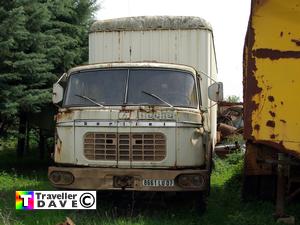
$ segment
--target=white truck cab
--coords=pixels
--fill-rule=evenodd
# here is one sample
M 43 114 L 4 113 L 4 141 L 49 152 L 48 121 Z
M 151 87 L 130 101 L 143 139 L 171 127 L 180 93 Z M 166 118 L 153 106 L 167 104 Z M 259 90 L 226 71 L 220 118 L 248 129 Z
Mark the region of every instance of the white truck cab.
M 56 139 L 54 156 L 55 166 L 49 167 L 49 178 L 54 187 L 76 189 L 157 191 L 204 191 L 209 189 L 211 155 L 216 139 L 216 106 L 214 101 L 222 100 L 222 84 L 215 81 L 217 72 L 212 30 L 209 24 L 202 19 L 195 17 L 132 17 L 94 22 L 91 28 L 89 46 L 89 65 L 72 68 L 53 86 L 53 102 L 59 105 L 59 111 L 56 117 Z

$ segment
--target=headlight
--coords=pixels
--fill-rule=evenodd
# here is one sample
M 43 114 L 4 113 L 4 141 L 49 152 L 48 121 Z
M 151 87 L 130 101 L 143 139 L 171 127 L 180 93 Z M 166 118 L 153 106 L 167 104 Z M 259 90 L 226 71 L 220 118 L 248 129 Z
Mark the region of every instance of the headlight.
M 180 175 L 177 177 L 177 181 L 178 185 L 187 188 L 198 188 L 204 185 L 205 183 L 205 179 L 202 175 L 198 174 L 182 174 L 184 175 Z
M 50 181 L 55 184 L 60 185 L 68 185 L 73 183 L 74 181 L 74 177 L 72 173 L 63 171 L 53 171 L 49 176 Z

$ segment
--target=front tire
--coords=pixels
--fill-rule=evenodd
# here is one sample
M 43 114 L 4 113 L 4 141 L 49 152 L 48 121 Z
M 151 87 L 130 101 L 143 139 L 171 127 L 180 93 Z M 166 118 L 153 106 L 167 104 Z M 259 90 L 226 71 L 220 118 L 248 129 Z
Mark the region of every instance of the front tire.
M 176 197 L 177 197 L 180 204 L 184 204 L 186 206 L 192 206 L 192 208 L 202 215 L 206 210 L 207 206 L 207 195 L 205 192 L 201 191 L 191 191 L 189 192 L 177 192 Z

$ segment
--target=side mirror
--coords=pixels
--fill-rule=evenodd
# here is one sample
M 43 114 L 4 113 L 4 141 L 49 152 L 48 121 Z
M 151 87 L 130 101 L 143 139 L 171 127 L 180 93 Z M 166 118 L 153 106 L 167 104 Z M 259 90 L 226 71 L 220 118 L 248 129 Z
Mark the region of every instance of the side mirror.
M 208 95 L 209 99 L 215 102 L 218 102 L 223 101 L 223 83 L 221 82 L 216 82 L 214 83 L 208 87 Z
M 56 104 L 62 101 L 63 99 L 63 91 L 64 91 L 62 86 L 58 83 L 62 82 L 60 81 L 64 82 L 66 81 L 67 73 L 63 73 L 62 75 L 54 85 L 53 84 L 52 100 L 53 103 Z
M 60 84 L 56 83 L 53 86 L 52 101 L 55 105 L 56 104 L 62 101 L 63 99 L 63 88 Z

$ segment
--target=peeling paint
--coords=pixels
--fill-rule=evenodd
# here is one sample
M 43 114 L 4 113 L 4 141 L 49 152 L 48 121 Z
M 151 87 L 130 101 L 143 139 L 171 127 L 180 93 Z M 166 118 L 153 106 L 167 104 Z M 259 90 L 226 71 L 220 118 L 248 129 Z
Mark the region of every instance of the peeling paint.
M 283 123 L 286 123 L 286 120 L 281 119 L 280 121 Z
M 258 125 L 257 123 L 254 127 L 255 130 L 259 131 L 260 127 L 259 123 Z
M 268 100 L 271 102 L 275 102 L 273 101 L 275 100 L 273 96 L 268 96 Z
M 277 116 L 276 115 L 276 113 L 271 111 L 269 111 L 270 115 L 273 117 Z
M 246 140 L 257 144 L 259 143 L 270 147 L 277 151 L 288 152 L 295 156 L 300 157 L 300 126 L 298 123 L 300 113 L 299 108 L 295 103 L 297 100 L 297 94 L 300 87 L 299 82 L 300 36 L 298 18 L 300 14 L 300 9 L 294 6 L 299 2 L 296 0 L 292 0 L 288 2 L 283 2 L 279 0 L 268 1 L 252 0 L 252 4 L 251 11 L 244 49 L 244 77 L 243 81 L 244 91 L 244 113 L 245 129 L 244 136 Z M 281 10 L 277 12 L 279 1 L 282 6 Z
M 284 51 L 273 49 L 261 48 L 253 51 L 254 56 L 258 58 L 268 58 L 272 60 L 276 60 L 284 58 L 300 58 L 300 51 Z
M 300 40 L 292 39 L 290 40 L 295 43 L 297 46 L 300 46 Z
M 275 122 L 270 120 L 268 120 L 266 124 L 266 126 L 271 127 L 273 127 L 274 129 L 275 125 Z
M 255 77 L 255 71 L 257 71 L 255 58 L 252 53 L 252 49 L 254 45 L 255 39 L 255 32 L 252 26 L 252 20 L 250 16 L 249 26 L 248 24 L 248 29 L 245 41 L 244 54 L 244 64 L 243 68 L 244 74 L 243 80 L 244 92 L 244 105 L 244 136 L 249 139 L 252 135 L 252 112 L 258 108 L 258 105 L 252 98 L 254 95 L 259 93 L 263 90 L 262 89 L 258 87 L 258 83 Z

